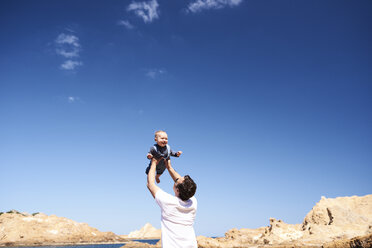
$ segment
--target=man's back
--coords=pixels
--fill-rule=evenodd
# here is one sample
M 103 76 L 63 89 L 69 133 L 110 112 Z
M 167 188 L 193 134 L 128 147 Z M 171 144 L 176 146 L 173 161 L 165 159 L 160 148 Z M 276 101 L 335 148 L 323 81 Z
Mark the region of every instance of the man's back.
M 169 248 L 167 247 L 177 248 L 175 247 L 184 248 L 196 248 L 197 244 L 194 230 L 193 226 L 195 218 L 197 207 L 197 201 L 195 197 L 191 197 L 189 200 L 185 201 L 180 200 L 178 197 L 169 194 L 160 189 L 159 189 L 156 194 L 155 198 L 157 203 L 161 209 L 161 216 L 162 238 L 162 247 Z

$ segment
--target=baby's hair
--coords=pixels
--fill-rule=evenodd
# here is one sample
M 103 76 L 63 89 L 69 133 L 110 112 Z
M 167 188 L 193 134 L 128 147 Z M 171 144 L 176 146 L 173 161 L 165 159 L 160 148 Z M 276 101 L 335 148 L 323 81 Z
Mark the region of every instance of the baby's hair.
M 166 133 L 166 132 L 162 130 L 159 130 L 155 132 L 155 139 L 159 133 Z

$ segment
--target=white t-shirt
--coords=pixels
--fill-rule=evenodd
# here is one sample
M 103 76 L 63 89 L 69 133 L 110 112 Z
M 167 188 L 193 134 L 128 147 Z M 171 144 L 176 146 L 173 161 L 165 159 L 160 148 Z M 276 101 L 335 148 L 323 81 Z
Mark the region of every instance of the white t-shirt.
M 155 195 L 155 199 L 157 203 L 161 209 L 161 215 L 162 247 L 165 248 L 197 248 L 197 243 L 195 234 L 193 226 L 197 208 L 197 201 L 195 197 L 191 197 L 188 201 L 183 201 L 177 197 L 169 194 L 160 189 L 159 189 Z

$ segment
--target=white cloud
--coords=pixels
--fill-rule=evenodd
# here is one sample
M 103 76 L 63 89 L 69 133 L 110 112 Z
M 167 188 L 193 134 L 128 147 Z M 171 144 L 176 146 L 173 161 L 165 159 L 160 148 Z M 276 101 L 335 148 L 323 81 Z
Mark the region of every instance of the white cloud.
M 159 13 L 158 9 L 159 5 L 157 1 L 158 0 L 151 0 L 147 2 L 133 2 L 128 6 L 127 11 L 134 11 L 134 13 L 138 16 L 142 18 L 145 23 L 149 23 L 153 21 L 155 19 L 159 18 Z
M 129 21 L 125 20 L 121 20 L 116 23 L 120 26 L 123 26 L 128 29 L 133 29 L 134 27 Z
M 166 70 L 162 69 L 151 69 L 146 72 L 146 76 L 147 76 L 152 79 L 154 79 L 160 76 L 161 75 L 166 73 Z
M 71 33 L 76 33 L 75 30 L 74 30 L 71 28 L 65 28 L 65 30 Z
M 71 45 L 75 47 L 80 47 L 79 40 L 79 38 L 74 35 L 67 34 L 63 33 L 62 33 L 57 37 L 56 42 L 58 44 L 66 44 Z
M 68 104 L 69 103 L 73 103 L 80 102 L 80 97 L 72 96 L 71 96 L 67 97 Z
M 125 20 L 120 20 L 119 22 L 118 20 L 118 25 L 121 26 L 123 26 L 128 29 L 133 29 L 134 27 L 129 21 Z
M 218 9 L 223 8 L 227 6 L 232 7 L 239 5 L 242 1 L 243 0 L 197 0 L 192 3 L 188 5 L 187 10 L 188 12 L 192 12 L 194 13 L 199 12 L 203 10 L 212 9 Z
M 84 64 L 80 61 L 76 61 L 69 60 L 65 61 L 62 65 L 61 63 L 61 69 L 68 70 L 73 70 L 77 67 L 82 65 Z
M 76 98 L 72 96 L 69 96 L 68 98 L 68 102 L 71 103 L 75 102 Z
M 62 33 L 60 34 L 59 34 L 55 41 L 56 45 L 56 53 L 66 58 L 69 58 L 78 57 L 80 52 L 80 45 L 78 36 Z
M 70 50 L 69 50 L 62 48 L 57 48 L 56 51 L 56 53 L 64 57 L 69 58 L 78 57 L 79 55 L 80 50 L 75 48 L 74 48 Z
M 80 56 L 81 46 L 79 40 L 79 39 L 76 35 L 70 34 L 62 33 L 58 35 L 58 36 L 55 40 L 55 48 L 56 53 L 66 59 L 60 66 L 61 69 L 66 70 L 74 70 L 79 66 L 83 65 L 84 64 L 80 61 L 75 60 L 71 60 L 72 58 L 76 58 Z

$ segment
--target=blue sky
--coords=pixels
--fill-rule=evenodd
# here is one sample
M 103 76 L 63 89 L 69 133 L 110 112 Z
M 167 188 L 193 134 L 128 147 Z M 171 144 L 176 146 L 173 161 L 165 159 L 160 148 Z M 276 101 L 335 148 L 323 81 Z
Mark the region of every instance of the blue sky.
M 3 35 L 0 41 L 0 169 L 0 211 L 16 210 L 53 214 L 86 223 L 103 231 L 127 234 L 149 222 L 160 229 L 160 212 L 145 185 L 146 154 L 153 142 L 153 133 L 160 129 L 167 131 L 171 148 L 183 151 L 183 156 L 173 159 L 173 165 L 180 174 L 190 174 L 198 184 L 197 197 L 199 205 L 195 227 L 197 235 L 221 236 L 230 228 L 255 228 L 268 225 L 270 216 L 291 223 L 299 223 L 322 196 L 333 197 L 370 194 L 372 189 L 370 177 L 372 170 L 372 102 L 371 59 L 372 1 L 269 1 L 228 0 L 72 1 L 5 1 L 0 2 L 0 27 Z M 159 186 L 172 194 L 172 182 L 165 173 Z

